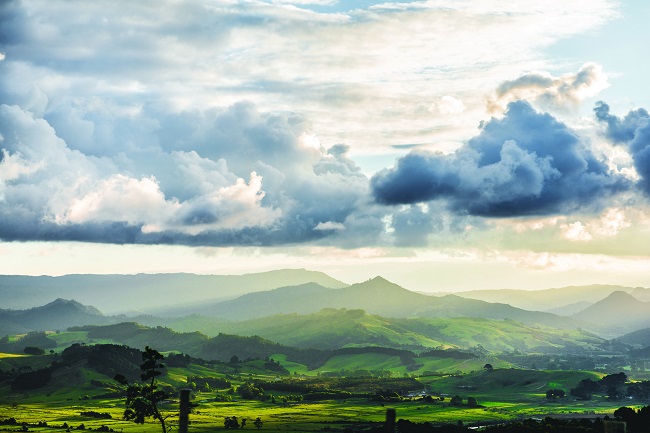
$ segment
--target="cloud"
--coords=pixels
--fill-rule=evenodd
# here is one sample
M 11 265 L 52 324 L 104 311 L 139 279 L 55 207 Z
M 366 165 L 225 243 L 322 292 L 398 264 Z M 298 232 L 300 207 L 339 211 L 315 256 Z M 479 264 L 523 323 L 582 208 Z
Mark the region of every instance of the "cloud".
M 604 134 L 611 141 L 616 144 L 624 143 L 626 148 L 632 156 L 633 162 L 637 173 L 640 178 L 639 183 L 640 187 L 646 195 L 650 196 L 650 115 L 647 110 L 641 108 L 628 112 L 623 119 L 610 113 L 609 105 L 599 100 L 594 109 L 595 114 L 598 121 L 605 125 Z
M 7 240 L 81 240 L 122 243 L 173 243 L 195 245 L 265 245 L 316 240 L 335 234 L 366 198 L 368 180 L 348 156 L 348 147 L 340 144 L 327 149 L 313 146 L 319 141 L 306 130 L 307 124 L 300 116 L 260 113 L 251 103 L 241 103 L 227 108 L 205 111 L 171 112 L 150 108 L 135 113 L 115 114 L 96 123 L 91 111 L 89 116 L 81 115 L 61 129 L 65 138 L 72 137 L 75 130 L 90 131 L 80 149 L 72 149 L 48 122 L 16 106 L 0 105 L 0 130 L 2 141 L 0 214 L 3 218 L 0 238 Z M 114 125 L 100 134 L 94 134 L 108 125 L 110 119 Z
M 573 212 L 583 207 L 588 207 L 627 187 L 625 180 L 608 171 L 607 167 L 592 154 L 584 142 L 565 125 L 548 114 L 536 112 L 526 101 L 511 102 L 502 120 L 494 118 L 485 124 L 480 133 L 454 154 L 448 155 L 412 152 L 399 160 L 394 168 L 381 171 L 371 179 L 372 190 L 376 201 L 387 205 L 416 203 L 444 199 L 455 213 L 495 217 L 538 215 Z
M 448 0 L 430 2 L 386 3 L 348 8 L 347 3 L 329 8 L 320 1 L 293 2 L 227 1 L 193 2 L 189 5 L 170 0 L 159 0 L 156 4 L 122 1 L 103 4 L 77 0 L 62 2 L 27 0 L 20 2 L 4 2 L 0 13 L 2 50 L 6 55 L 0 87 L 0 100 L 50 117 L 51 125 L 61 132 L 61 117 L 80 115 L 79 107 L 89 100 L 120 110 L 134 110 L 152 101 L 161 101 L 177 110 L 231 105 L 240 100 L 251 100 L 263 111 L 298 111 L 310 118 L 324 143 L 345 142 L 355 148 L 373 148 L 403 143 L 431 142 L 443 134 L 468 136 L 459 125 L 449 126 L 450 112 L 461 116 L 473 125 L 484 115 L 485 89 L 492 89 L 507 76 L 518 76 L 526 71 L 543 69 L 548 62 L 539 52 L 558 40 L 597 27 L 614 16 L 617 8 L 610 0 L 542 1 L 529 2 L 525 7 L 498 0 L 477 3 Z M 71 147 L 82 146 L 87 129 L 77 140 L 66 140 Z M 434 103 L 442 108 L 440 117 L 427 110 Z M 450 97 L 463 102 L 464 110 L 457 104 L 442 99 Z
M 576 74 L 567 74 L 557 77 L 545 72 L 532 73 L 523 75 L 514 80 L 502 82 L 496 90 L 496 95 L 488 101 L 488 111 L 493 112 L 502 112 L 510 102 L 520 100 L 537 101 L 542 107 L 553 108 L 575 107 L 586 98 L 594 96 L 609 86 L 608 77 L 604 74 L 600 65 L 590 63 L 582 66 Z

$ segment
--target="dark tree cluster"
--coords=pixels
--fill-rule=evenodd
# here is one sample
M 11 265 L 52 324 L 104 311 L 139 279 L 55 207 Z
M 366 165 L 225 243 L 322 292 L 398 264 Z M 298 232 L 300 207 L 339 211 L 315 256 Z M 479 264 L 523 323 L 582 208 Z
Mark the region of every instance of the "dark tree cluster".
M 141 355 L 140 350 L 121 345 L 109 344 L 103 344 L 87 346 L 78 344 L 73 344 L 62 352 L 61 357 L 62 361 L 68 365 L 76 363 L 83 360 L 87 361 L 87 366 L 102 374 L 112 377 L 119 373 L 131 380 L 136 379 L 140 371 Z
M 549 400 L 554 400 L 558 398 L 564 398 L 566 394 L 564 390 L 558 389 L 550 389 L 546 391 L 546 398 Z
M 621 371 L 620 373 L 612 374 L 605 376 L 600 381 L 595 381 L 591 379 L 584 379 L 578 383 L 577 387 L 570 390 L 570 394 L 580 400 L 590 400 L 593 394 L 603 392 L 611 399 L 620 399 L 624 394 L 624 386 L 627 380 L 627 375 Z
M 52 376 L 53 367 L 49 367 L 33 371 L 27 372 L 17 375 L 11 385 L 11 389 L 14 391 L 25 390 L 30 390 L 40 388 L 46 386 L 49 382 Z
M 633 432 L 645 432 L 650 431 L 650 405 L 637 410 L 627 407 L 622 407 L 613 412 L 616 418 L 626 422 L 628 431 Z
M 193 376 L 188 376 L 187 381 L 188 385 L 193 385 L 192 387 L 200 390 L 208 387 L 213 390 L 223 389 L 230 388 L 232 385 L 230 381 L 223 379 L 211 377 Z

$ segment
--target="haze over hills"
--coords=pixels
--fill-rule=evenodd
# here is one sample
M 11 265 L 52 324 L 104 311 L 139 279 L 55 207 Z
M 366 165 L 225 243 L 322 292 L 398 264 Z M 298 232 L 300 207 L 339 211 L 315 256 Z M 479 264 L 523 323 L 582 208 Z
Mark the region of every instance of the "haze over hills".
M 527 310 L 504 303 L 496 303 L 449 294 L 442 296 L 426 295 L 408 290 L 381 277 L 348 286 L 322 273 L 303 270 L 284 270 L 271 272 L 238 276 L 208 276 L 185 274 L 127 275 L 75 275 L 64 277 L 34 277 L 0 276 L 0 295 L 10 303 L 28 302 L 31 298 L 46 297 L 48 293 L 74 292 L 75 299 L 92 298 L 97 309 L 87 309 L 82 303 L 71 301 L 44 302 L 45 306 L 24 311 L 12 310 L 0 311 L 0 335 L 37 330 L 54 330 L 76 325 L 118 323 L 126 320 L 126 316 L 115 316 L 109 308 L 107 317 L 98 312 L 103 304 L 119 309 L 156 311 L 156 315 L 130 315 L 131 319 L 150 326 L 172 325 L 186 331 L 201 329 L 211 332 L 234 329 L 228 322 L 245 321 L 280 315 L 311 315 L 326 309 L 364 310 L 371 315 L 393 318 L 474 318 L 517 321 L 527 326 L 540 326 L 567 329 L 583 328 L 612 337 L 650 325 L 650 303 L 641 302 L 624 291 L 608 292 L 619 286 L 591 286 L 535 291 L 480 291 L 492 299 L 508 294 L 514 299 L 523 299 L 527 296 L 529 305 L 536 297 L 547 306 L 553 303 L 565 305 L 554 310 L 566 315 Z M 597 299 L 593 305 L 587 301 L 567 302 L 580 296 L 594 299 L 594 293 L 606 293 L 607 299 Z M 54 312 L 56 306 L 77 306 L 63 315 Z M 647 294 L 647 288 L 626 289 L 642 295 Z M 277 287 L 287 281 L 292 284 Z M 62 288 L 64 282 L 71 284 Z
M 137 311 L 161 311 L 171 306 L 198 304 L 207 300 L 213 301 L 229 299 L 246 293 L 273 289 L 279 287 L 315 282 L 325 287 L 339 288 L 347 285 L 320 272 L 297 269 L 286 269 L 253 274 L 237 275 L 201 275 L 180 273 L 170 274 L 100 275 L 66 275 L 57 277 L 0 275 L 0 299 L 2 299 L 2 308 L 11 309 L 25 309 L 46 304 L 57 298 L 74 299 L 84 304 L 94 305 L 106 314 L 112 314 Z
M 650 303 L 640 301 L 630 294 L 623 291 L 617 291 L 612 293 L 608 296 L 583 310 L 571 316 L 576 319 L 600 324 L 612 330 L 619 329 L 624 329 L 628 331 L 636 330 L 650 326 Z
M 601 300 L 616 291 L 638 294 L 638 299 L 650 298 L 650 289 L 639 287 L 630 287 L 615 285 L 601 285 L 595 284 L 584 286 L 571 286 L 539 290 L 521 290 L 513 289 L 491 290 L 476 290 L 460 292 L 456 294 L 465 298 L 482 300 L 489 302 L 506 303 L 522 309 L 538 311 L 557 311 L 559 307 L 572 312 L 569 306 L 580 302 L 592 304 Z
M 390 317 L 477 317 L 495 319 L 511 319 L 530 325 L 542 325 L 556 327 L 575 328 L 581 325 L 570 318 L 537 311 L 526 311 L 509 305 L 492 303 L 449 295 L 440 297 L 424 295 L 405 289 L 380 277 L 339 289 L 328 289 L 315 284 L 280 288 L 266 292 L 252 293 L 233 299 L 202 308 L 201 314 L 232 320 L 243 320 L 289 313 L 309 314 L 328 308 L 362 309 L 370 313 Z
M 65 300 L 60 298 L 45 305 L 25 310 L 0 310 L 0 336 L 12 333 L 23 333 L 35 330 L 65 330 L 67 327 L 88 324 L 106 324 L 119 319 L 105 317 L 100 311 L 93 307 L 82 305 L 81 303 L 71 300 Z

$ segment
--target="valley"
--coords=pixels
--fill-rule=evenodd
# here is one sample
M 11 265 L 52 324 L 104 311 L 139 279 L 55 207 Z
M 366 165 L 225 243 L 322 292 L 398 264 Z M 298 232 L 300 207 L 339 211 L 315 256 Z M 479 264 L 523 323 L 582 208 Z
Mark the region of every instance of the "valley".
M 611 286 L 601 299 L 584 298 L 585 308 L 564 315 L 454 295 L 431 296 L 412 292 L 379 277 L 357 284 L 324 287 L 324 281 L 335 282 L 321 275 L 297 271 L 302 281 L 276 287 L 267 280 L 265 289 L 251 283 L 239 296 L 207 298 L 196 308 L 170 300 L 139 304 L 136 297 L 131 299 L 131 311 L 114 301 L 111 308 L 121 314 L 106 314 L 100 307 L 59 297 L 67 294 L 84 300 L 84 285 L 49 292 L 57 299 L 25 309 L 0 309 L 0 431 L 62 431 L 82 428 L 103 431 L 160 431 L 160 424 L 148 417 L 143 425 L 123 420 L 125 390 L 113 377 L 119 373 L 137 382 L 141 351 L 150 346 L 166 358 L 156 385 L 170 395 L 161 404 L 161 410 L 173 419 L 178 410 L 178 391 L 189 388 L 194 405 L 189 431 L 204 432 L 222 429 L 236 416 L 240 428 L 257 429 L 252 423 L 259 418 L 261 431 L 374 431 L 382 428 L 387 407 L 395 408 L 403 430 L 425 426 L 444 430 L 446 425 L 471 427 L 547 418 L 613 419 L 619 407 L 643 408 L 650 400 L 650 329 L 645 326 L 646 302 L 633 297 L 640 289 Z M 548 311 L 579 302 L 580 289 L 572 288 L 563 299 L 555 293 L 544 304 Z M 624 381 L 607 385 L 622 373 Z M 182 289 L 172 285 L 167 288 L 170 294 Z M 587 395 L 581 386 L 592 383 Z M 319 281 L 305 281 L 316 275 Z M 0 278 L 0 291 L 6 290 Z

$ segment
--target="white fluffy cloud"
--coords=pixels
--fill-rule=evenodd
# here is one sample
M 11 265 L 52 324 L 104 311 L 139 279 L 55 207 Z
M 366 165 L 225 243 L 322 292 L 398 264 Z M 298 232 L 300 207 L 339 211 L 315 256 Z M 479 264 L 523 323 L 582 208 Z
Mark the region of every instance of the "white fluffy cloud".
M 541 72 L 526 74 L 510 81 L 503 82 L 497 89 L 495 97 L 489 101 L 488 107 L 491 112 L 503 112 L 510 102 L 523 99 L 537 102 L 542 106 L 548 108 L 560 108 L 575 107 L 586 98 L 595 96 L 609 86 L 607 76 L 602 70 L 602 66 L 595 64 L 586 64 L 576 73 L 555 77 L 546 72 Z

